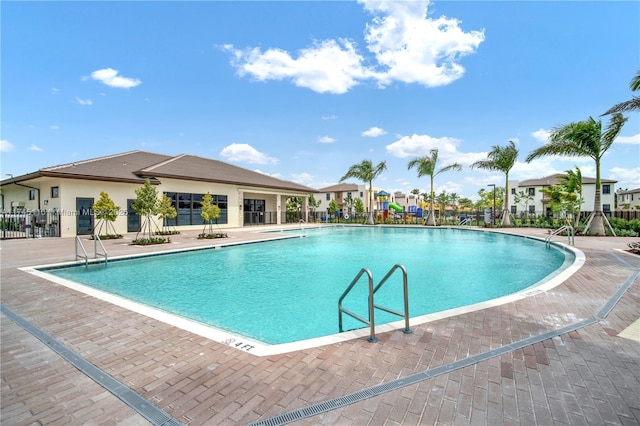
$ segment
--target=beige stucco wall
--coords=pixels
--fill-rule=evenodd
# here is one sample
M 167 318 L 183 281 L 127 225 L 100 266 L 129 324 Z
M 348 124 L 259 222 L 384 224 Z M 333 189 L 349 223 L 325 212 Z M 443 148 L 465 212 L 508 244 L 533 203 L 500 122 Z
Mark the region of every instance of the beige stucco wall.
M 39 189 L 40 193 L 35 200 L 28 200 L 29 188 L 12 184 L 2 186 L 5 210 L 10 210 L 12 204 L 24 203 L 24 210 L 40 210 L 48 212 L 57 211 L 59 215 L 61 237 L 72 237 L 76 235 L 77 217 L 76 198 L 92 198 L 94 203 L 99 200 L 101 191 L 105 191 L 119 208 L 119 214 L 114 224 L 115 232 L 122 234 L 127 233 L 127 199 L 136 199 L 135 190 L 141 188 L 141 184 L 71 179 L 38 178 L 23 183 Z M 243 200 L 247 198 L 265 199 L 267 211 L 277 212 L 278 223 L 280 222 L 281 214 L 286 208 L 286 198 L 300 195 L 305 198 L 305 206 L 307 194 L 298 193 L 293 191 L 265 190 L 234 185 L 163 178 L 157 187 L 158 195 L 167 192 L 174 192 L 222 195 L 226 195 L 228 203 L 228 224 L 219 224 L 219 228 L 243 227 Z M 178 226 L 177 230 L 202 229 L 203 225 Z M 60 189 L 58 198 L 51 198 L 51 188 L 56 186 Z M 161 228 L 161 222 L 155 218 L 153 228 Z

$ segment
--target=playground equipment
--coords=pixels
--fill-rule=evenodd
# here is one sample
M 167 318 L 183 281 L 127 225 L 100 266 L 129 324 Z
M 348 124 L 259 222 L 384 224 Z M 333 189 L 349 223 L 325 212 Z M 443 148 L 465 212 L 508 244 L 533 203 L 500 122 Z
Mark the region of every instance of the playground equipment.
M 392 202 L 388 203 L 388 207 L 391 209 L 395 210 L 396 212 L 401 213 L 403 212 L 403 208 L 400 206 L 394 203 L 390 203 Z

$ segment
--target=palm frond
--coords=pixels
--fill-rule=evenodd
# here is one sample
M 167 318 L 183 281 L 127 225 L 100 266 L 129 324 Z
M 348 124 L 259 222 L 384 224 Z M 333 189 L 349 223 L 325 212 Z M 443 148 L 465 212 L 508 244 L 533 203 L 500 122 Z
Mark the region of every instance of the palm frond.
M 633 97 L 632 99 L 624 102 L 619 103 L 615 105 L 600 116 L 603 116 L 618 113 L 636 111 L 640 111 L 640 97 Z

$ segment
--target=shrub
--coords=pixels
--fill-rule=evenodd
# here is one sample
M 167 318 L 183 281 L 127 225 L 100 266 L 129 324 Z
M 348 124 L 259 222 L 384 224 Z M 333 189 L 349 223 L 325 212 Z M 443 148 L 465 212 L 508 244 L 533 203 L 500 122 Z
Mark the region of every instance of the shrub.
M 104 235 L 99 235 L 99 238 L 102 240 L 116 239 L 120 239 L 124 237 L 123 236 L 122 234 L 106 234 Z M 90 239 L 92 240 L 94 239 L 94 235 L 91 235 Z
M 229 236 L 225 233 L 220 232 L 218 233 L 202 233 L 198 235 L 198 239 L 213 239 L 222 238 L 226 238 Z
M 171 242 L 170 238 L 153 237 L 149 238 L 144 238 L 134 239 L 131 244 L 138 245 L 149 245 L 158 244 L 169 243 Z

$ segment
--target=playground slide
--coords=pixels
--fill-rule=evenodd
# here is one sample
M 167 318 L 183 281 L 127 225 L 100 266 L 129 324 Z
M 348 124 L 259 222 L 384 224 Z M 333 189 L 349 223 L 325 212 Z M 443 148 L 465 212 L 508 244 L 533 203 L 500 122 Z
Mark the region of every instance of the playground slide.
M 400 213 L 403 212 L 403 208 L 400 206 L 394 203 L 389 203 L 388 206 L 391 209 L 395 210 L 395 211 Z

